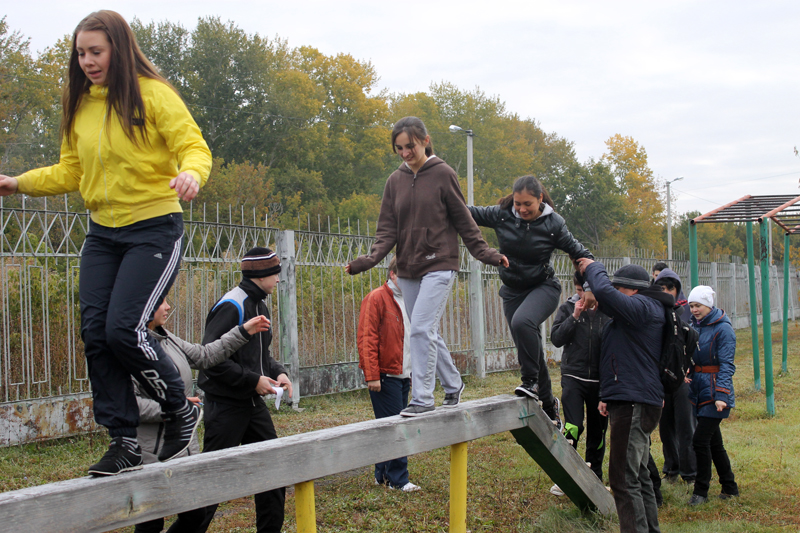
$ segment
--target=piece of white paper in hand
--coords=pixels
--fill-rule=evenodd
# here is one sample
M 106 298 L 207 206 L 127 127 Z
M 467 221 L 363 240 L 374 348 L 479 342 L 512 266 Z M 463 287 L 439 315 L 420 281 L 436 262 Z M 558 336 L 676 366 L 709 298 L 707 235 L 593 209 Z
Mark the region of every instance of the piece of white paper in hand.
M 284 390 L 282 387 L 278 386 L 274 386 L 273 388 L 275 391 L 276 396 L 275 405 L 275 409 L 279 409 Z

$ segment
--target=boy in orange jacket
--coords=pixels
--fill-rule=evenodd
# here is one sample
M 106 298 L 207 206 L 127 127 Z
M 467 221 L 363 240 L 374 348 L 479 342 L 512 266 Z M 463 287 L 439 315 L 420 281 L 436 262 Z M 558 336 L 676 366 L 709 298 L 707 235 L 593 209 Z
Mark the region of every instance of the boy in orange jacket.
M 376 418 L 381 418 L 398 415 L 408 404 L 411 367 L 408 349 L 407 337 L 410 326 L 401 292 L 397 284 L 397 263 L 395 257 L 390 262 L 387 282 L 367 295 L 362 301 L 357 332 L 357 344 L 359 355 L 359 366 L 364 374 Z M 420 487 L 410 482 L 406 457 L 375 464 L 375 482 L 406 492 L 418 491 Z

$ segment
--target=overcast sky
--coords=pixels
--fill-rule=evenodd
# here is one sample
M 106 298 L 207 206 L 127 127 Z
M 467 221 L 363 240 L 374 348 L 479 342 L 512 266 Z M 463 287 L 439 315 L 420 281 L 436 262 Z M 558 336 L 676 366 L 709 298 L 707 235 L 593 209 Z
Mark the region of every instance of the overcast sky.
M 653 172 L 661 179 L 685 178 L 672 186 L 678 212 L 693 210 L 705 212 L 747 194 L 799 194 L 800 162 L 793 149 L 800 144 L 800 68 L 800 1 L 704 1 L 634 2 L 606 1 L 545 2 L 540 0 L 477 2 L 471 0 L 382 2 L 374 0 L 306 1 L 119 0 L 74 2 L 35 0 L 26 2 L 5 2 L 2 10 L 10 27 L 31 38 L 32 51 L 41 50 L 72 30 L 83 17 L 95 9 L 114 9 L 129 20 L 135 16 L 144 22 L 168 20 L 194 29 L 198 17 L 219 16 L 250 33 L 286 39 L 291 46 L 311 45 L 326 54 L 346 53 L 372 62 L 381 78 L 380 86 L 394 92 L 426 91 L 431 82 L 448 81 L 467 91 L 477 87 L 505 102 L 508 110 L 538 121 L 543 129 L 572 140 L 580 160 L 602 157 L 607 139 L 617 133 L 632 137 L 646 149 Z

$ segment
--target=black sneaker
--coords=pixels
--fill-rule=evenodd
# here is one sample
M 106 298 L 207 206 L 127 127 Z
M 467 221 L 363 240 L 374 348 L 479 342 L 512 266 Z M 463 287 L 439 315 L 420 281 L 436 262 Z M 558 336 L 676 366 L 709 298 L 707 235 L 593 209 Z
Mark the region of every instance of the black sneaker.
M 730 494 L 722 492 L 717 497 L 721 500 L 727 500 L 740 497 L 739 496 L 739 494 Z
M 423 415 L 429 413 L 433 412 L 436 408 L 433 406 L 429 406 L 411 405 L 404 409 L 400 411 L 400 416 L 409 417 L 414 417 Z
M 563 423 L 560 417 L 560 400 L 556 397 L 554 397 L 554 403 L 550 409 L 545 410 L 545 414 L 549 417 L 560 433 L 563 431 Z
M 198 406 L 191 402 L 187 401 L 186 405 L 180 410 L 175 412 L 161 414 L 165 424 L 164 443 L 158 455 L 158 461 L 167 461 L 175 457 L 188 448 L 197 427 L 202 418 L 203 412 Z
M 141 469 L 143 464 L 141 450 L 135 438 L 127 437 L 116 437 L 111 440 L 108 451 L 104 455 L 99 462 L 91 466 L 88 470 L 89 474 L 96 477 L 103 476 L 111 476 L 130 471 Z
M 688 502 L 688 505 L 693 506 L 695 506 L 703 504 L 707 502 L 708 500 L 707 498 L 697 494 L 693 494 Z
M 442 406 L 445 407 L 454 407 L 458 405 L 463 391 L 465 387 L 465 385 L 462 380 L 462 385 L 458 391 L 454 393 L 446 393 L 444 399 Z
M 535 401 L 539 401 L 538 390 L 538 384 L 534 384 L 523 380 L 522 384 L 515 389 L 515 395 L 522 397 L 529 397 L 535 400 Z

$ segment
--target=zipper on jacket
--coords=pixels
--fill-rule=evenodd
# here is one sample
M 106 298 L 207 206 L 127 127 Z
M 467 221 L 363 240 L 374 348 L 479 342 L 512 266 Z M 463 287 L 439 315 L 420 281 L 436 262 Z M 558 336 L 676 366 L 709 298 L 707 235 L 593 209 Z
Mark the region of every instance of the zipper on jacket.
M 98 138 L 98 158 L 103 170 L 104 190 L 106 201 L 110 208 L 110 214 L 112 221 L 112 227 L 116 228 L 116 224 L 114 218 L 113 206 L 110 201 L 108 195 L 107 172 L 103 160 L 101 151 L 102 147 L 102 138 L 106 125 L 108 114 L 105 112 L 103 119 Z M 107 89 L 103 88 L 103 93 L 105 97 Z

